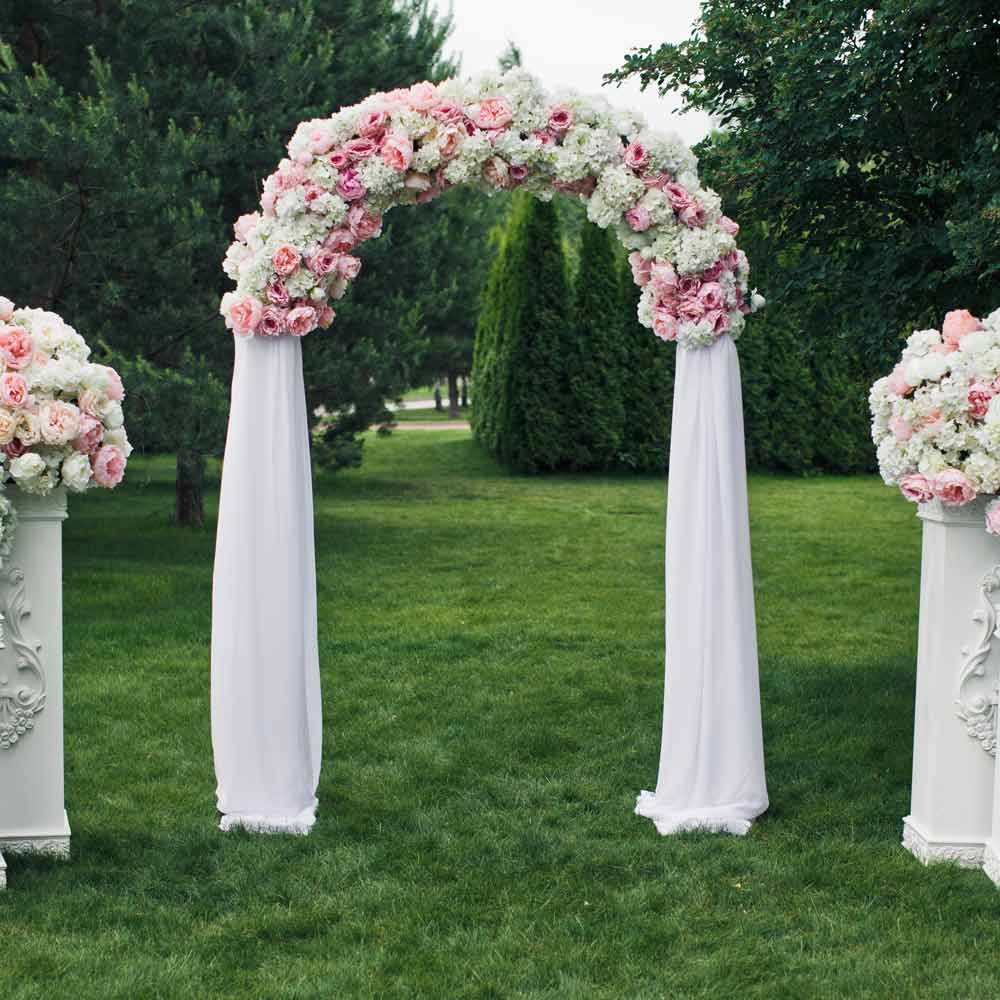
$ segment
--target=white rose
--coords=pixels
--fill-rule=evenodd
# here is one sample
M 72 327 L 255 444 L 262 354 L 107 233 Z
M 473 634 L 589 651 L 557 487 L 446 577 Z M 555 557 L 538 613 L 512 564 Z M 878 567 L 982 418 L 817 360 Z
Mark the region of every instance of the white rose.
M 75 452 L 63 461 L 61 468 L 61 475 L 64 485 L 73 492 L 81 492 L 85 491 L 90 482 L 92 473 L 90 461 L 87 455 Z
M 41 456 L 32 451 L 10 461 L 10 472 L 15 480 L 26 480 L 41 475 L 47 468 L 45 461 Z

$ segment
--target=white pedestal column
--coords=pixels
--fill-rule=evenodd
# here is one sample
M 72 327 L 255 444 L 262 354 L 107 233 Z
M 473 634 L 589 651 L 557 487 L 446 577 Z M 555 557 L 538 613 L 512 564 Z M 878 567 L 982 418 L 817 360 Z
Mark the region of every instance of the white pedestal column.
M 979 868 L 992 823 L 996 728 L 997 655 L 992 651 L 1000 594 L 1000 540 L 984 532 L 984 497 L 963 508 L 948 508 L 936 501 L 921 505 L 918 516 L 923 520 L 923 540 L 912 784 L 910 813 L 904 820 L 903 845 L 924 864 L 946 861 Z
M 27 496 L 12 488 L 10 496 L 20 516 L 13 550 L 0 569 L 0 819 L 0 850 L 7 855 L 29 852 L 68 857 L 71 833 L 64 807 L 62 640 L 62 521 L 67 517 L 65 492 L 60 489 L 45 497 Z M 0 878 L 5 874 L 0 861 Z

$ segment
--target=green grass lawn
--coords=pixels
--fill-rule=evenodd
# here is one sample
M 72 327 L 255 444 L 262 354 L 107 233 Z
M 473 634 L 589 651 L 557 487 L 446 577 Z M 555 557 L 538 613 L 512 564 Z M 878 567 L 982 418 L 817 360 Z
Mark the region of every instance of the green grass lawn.
M 860 997 L 993 998 L 1000 994 L 1000 896 L 981 872 L 922 867 L 898 846 L 908 802 L 920 534 L 912 508 L 874 479 L 755 477 L 750 493 L 771 810 L 744 839 L 698 833 L 665 839 L 632 813 L 635 794 L 655 781 L 661 719 L 664 484 L 655 478 L 520 477 L 503 473 L 460 431 L 370 439 L 364 468 L 319 480 L 316 490 L 321 652 L 325 708 L 325 752 L 318 823 L 308 840 L 219 833 L 216 828 L 208 710 L 210 593 L 216 484 L 204 532 L 171 525 L 171 465 L 165 460 L 133 462 L 124 488 L 72 500 L 65 536 L 67 799 L 74 834 L 72 862 L 14 858 L 0 903 L 0 982 L 3 997 L 459 998 Z
M 457 418 L 452 418 L 449 414 L 446 400 L 443 409 L 439 411 L 433 408 L 410 408 L 394 411 L 394 417 L 397 422 L 423 422 L 427 421 L 442 422 L 454 419 L 469 421 L 471 417 L 471 407 L 461 408 Z

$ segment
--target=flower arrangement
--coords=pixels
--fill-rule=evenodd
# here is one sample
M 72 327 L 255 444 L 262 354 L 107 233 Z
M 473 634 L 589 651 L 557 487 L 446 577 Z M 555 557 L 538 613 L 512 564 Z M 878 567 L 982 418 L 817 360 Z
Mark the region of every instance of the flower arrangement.
M 949 506 L 964 506 L 979 496 L 1000 495 L 1000 308 L 981 321 L 965 309 L 947 313 L 941 330 L 919 330 L 909 337 L 901 359 L 889 376 L 877 380 L 871 390 L 872 433 L 882 478 L 888 485 L 897 485 L 906 499 L 920 503 L 936 499 Z M 1000 535 L 1000 498 L 986 506 L 985 523 L 987 532 Z
M 629 251 L 634 278 L 643 290 L 638 309 L 639 321 L 664 340 L 690 347 L 708 346 L 723 334 L 739 337 L 746 314 L 764 305 L 764 298 L 748 290 L 748 259 L 736 246 L 737 224 L 723 215 L 718 195 L 699 185 L 696 158 L 678 137 L 648 129 L 639 114 L 613 109 L 604 98 L 585 98 L 573 93 L 548 95 L 534 77 L 517 68 L 502 74 L 488 74 L 471 81 L 453 80 L 378 93 L 327 118 L 301 122 L 288 145 L 288 156 L 264 183 L 260 211 L 240 217 L 223 267 L 238 287 L 223 296 L 220 311 L 230 329 L 240 336 L 302 336 L 334 322 L 333 301 L 339 299 L 361 271 L 361 262 L 351 251 L 380 233 L 384 214 L 397 205 L 430 201 L 452 185 L 473 184 L 489 192 L 520 188 L 546 200 L 559 191 L 587 199 L 589 219 L 603 228 L 613 227 Z
M 79 493 L 93 486 L 112 488 L 121 481 L 131 448 L 123 425 L 122 402 L 124 391 L 120 378 L 112 368 L 89 362 L 90 349 L 81 336 L 57 315 L 40 309 L 18 308 L 8 299 L 0 296 L 0 489 L 10 481 L 27 494 L 46 495 L 60 485 Z M 0 495 L 0 558 L 10 553 L 16 515 L 8 498 Z

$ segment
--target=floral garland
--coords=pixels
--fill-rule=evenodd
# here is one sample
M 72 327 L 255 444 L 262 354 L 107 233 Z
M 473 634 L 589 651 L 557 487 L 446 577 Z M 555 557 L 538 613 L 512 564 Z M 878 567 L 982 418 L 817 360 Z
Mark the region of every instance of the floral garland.
M 1000 308 L 981 321 L 965 309 L 947 313 L 941 330 L 921 330 L 910 335 L 901 359 L 890 375 L 876 381 L 871 390 L 872 432 L 882 478 L 888 485 L 897 485 L 906 499 L 920 504 L 935 499 L 951 507 L 965 506 L 980 495 L 1000 495 Z M 985 523 L 987 532 L 1000 536 L 1000 498 L 986 507 Z
M 9 498 L 1 494 L 6 483 L 11 481 L 25 494 L 46 495 L 61 485 L 76 493 L 94 486 L 113 488 L 121 481 L 131 448 L 123 424 L 122 405 L 124 391 L 120 378 L 113 368 L 89 362 L 90 350 L 83 338 L 57 315 L 40 309 L 16 308 L 10 300 L 0 296 L 0 561 L 11 553 L 17 514 Z
M 531 75 L 515 68 L 502 75 L 488 74 L 471 81 L 451 80 L 380 93 L 326 118 L 301 123 L 288 145 L 288 156 L 264 183 L 260 212 L 242 216 L 235 224 L 236 239 L 226 254 L 224 268 L 238 288 L 224 295 L 220 309 L 228 327 L 240 336 L 304 335 L 335 320 L 331 301 L 341 298 L 362 267 L 352 250 L 380 233 L 384 214 L 397 205 L 428 202 L 453 185 L 473 184 L 489 192 L 521 188 L 546 201 L 559 191 L 587 199 L 589 219 L 602 228 L 613 227 L 628 250 L 635 282 L 643 289 L 638 309 L 639 321 L 662 339 L 690 347 L 708 346 L 725 333 L 736 339 L 744 329 L 744 316 L 764 305 L 763 297 L 748 291 L 749 262 L 736 245 L 737 224 L 723 215 L 719 196 L 698 184 L 697 159 L 678 137 L 648 129 L 639 114 L 615 109 L 604 99 L 568 93 L 550 96 Z

